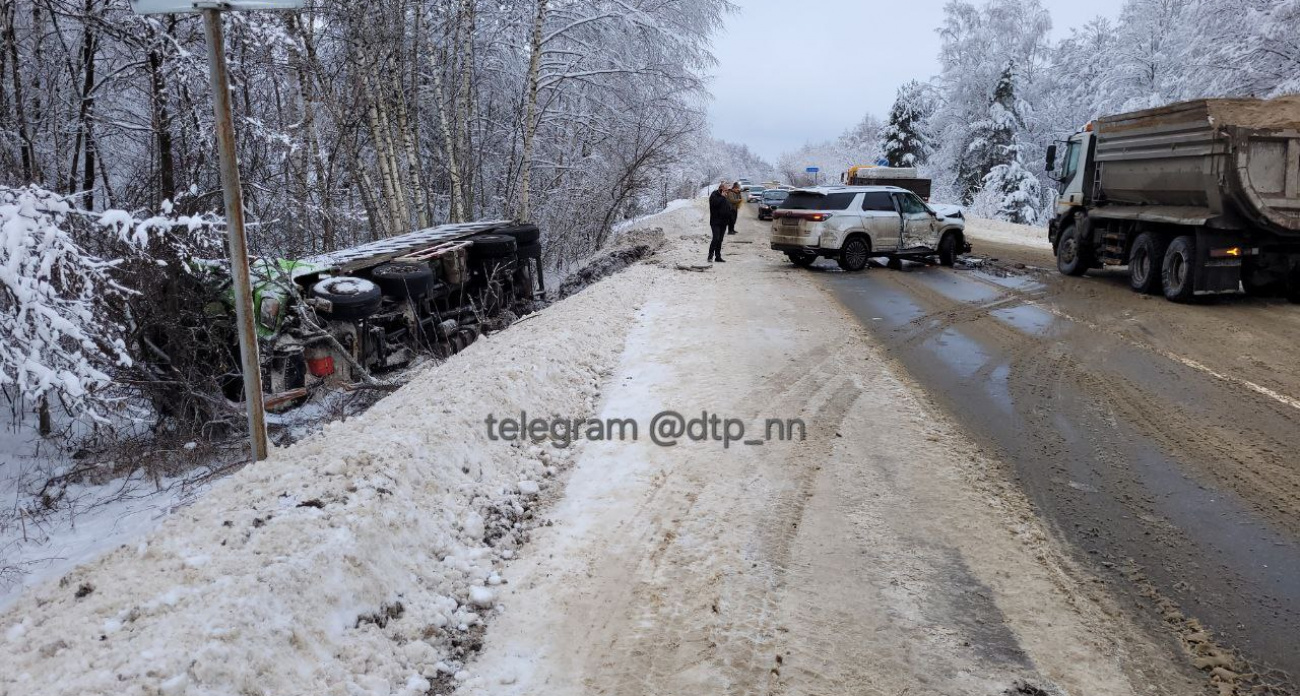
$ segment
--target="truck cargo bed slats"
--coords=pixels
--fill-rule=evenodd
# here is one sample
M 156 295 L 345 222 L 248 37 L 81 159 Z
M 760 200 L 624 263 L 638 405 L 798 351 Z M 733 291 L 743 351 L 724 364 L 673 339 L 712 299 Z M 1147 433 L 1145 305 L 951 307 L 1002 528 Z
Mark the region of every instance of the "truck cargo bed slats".
M 410 233 L 308 258 L 305 262 L 344 271 L 351 270 L 358 266 L 380 263 L 432 246 L 438 243 L 460 239 L 511 224 L 507 221 L 489 221 L 484 222 L 453 224 L 430 228 Z

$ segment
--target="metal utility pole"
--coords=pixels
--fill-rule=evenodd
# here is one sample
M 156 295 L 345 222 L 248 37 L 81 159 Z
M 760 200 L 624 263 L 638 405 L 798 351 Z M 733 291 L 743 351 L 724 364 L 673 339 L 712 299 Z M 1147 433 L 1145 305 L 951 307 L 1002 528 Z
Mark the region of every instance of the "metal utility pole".
M 241 179 L 238 166 L 229 81 L 225 56 L 225 40 L 221 14 L 218 9 L 207 7 L 202 10 L 208 49 L 220 167 L 227 221 L 228 246 L 241 357 L 241 367 L 253 459 L 258 462 L 266 459 L 268 451 L 259 354 L 244 219 Z
M 239 173 L 221 11 L 302 9 L 306 0 L 130 0 L 133 11 L 139 15 L 201 12 L 204 19 L 210 67 L 221 178 L 224 192 L 232 283 L 241 356 L 241 365 L 253 459 L 258 462 L 267 458 L 268 450 L 260 365 L 244 218 L 241 182 Z

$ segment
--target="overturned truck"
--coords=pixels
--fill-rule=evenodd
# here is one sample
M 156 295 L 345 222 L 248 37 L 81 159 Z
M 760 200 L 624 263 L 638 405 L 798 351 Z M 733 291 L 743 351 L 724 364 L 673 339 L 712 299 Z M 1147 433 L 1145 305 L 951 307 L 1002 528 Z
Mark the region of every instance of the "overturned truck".
M 374 375 L 408 365 L 419 355 L 450 356 L 471 344 L 481 335 L 535 309 L 545 296 L 540 233 L 536 226 L 499 221 L 440 226 L 300 260 L 254 259 L 251 264 L 254 301 L 266 405 L 269 410 L 284 410 L 305 403 L 318 394 L 374 382 Z M 212 360 L 223 401 L 231 403 L 242 399 L 242 379 L 237 368 L 231 331 L 218 331 L 230 344 L 222 349 L 200 348 L 186 356 L 190 363 Z M 206 288 L 218 287 L 205 315 L 218 325 L 233 320 L 228 269 L 216 263 L 205 264 L 198 275 Z M 172 330 L 167 337 L 156 332 L 148 338 L 154 353 L 169 355 L 161 369 L 176 371 L 178 347 Z

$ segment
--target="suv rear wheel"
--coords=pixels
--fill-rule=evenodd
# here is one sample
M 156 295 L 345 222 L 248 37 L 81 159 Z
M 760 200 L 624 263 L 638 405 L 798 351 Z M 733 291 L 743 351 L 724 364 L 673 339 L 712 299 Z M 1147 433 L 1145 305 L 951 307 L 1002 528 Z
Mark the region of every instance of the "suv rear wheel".
M 870 246 L 866 239 L 858 234 L 847 239 L 839 255 L 838 264 L 844 271 L 857 272 L 865 268 L 870 257 Z

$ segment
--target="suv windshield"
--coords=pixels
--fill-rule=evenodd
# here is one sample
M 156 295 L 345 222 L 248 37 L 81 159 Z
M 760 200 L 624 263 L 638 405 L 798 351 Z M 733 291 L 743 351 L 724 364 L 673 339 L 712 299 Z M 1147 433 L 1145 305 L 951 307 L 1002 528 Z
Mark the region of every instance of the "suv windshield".
M 793 192 L 784 201 L 783 208 L 793 210 L 822 210 L 839 211 L 846 210 L 852 203 L 856 197 L 857 193 L 847 193 L 821 194 L 806 192 Z
M 785 200 L 789 195 L 789 193 L 785 191 L 765 191 L 763 194 L 763 198 L 764 202 L 779 202 Z

